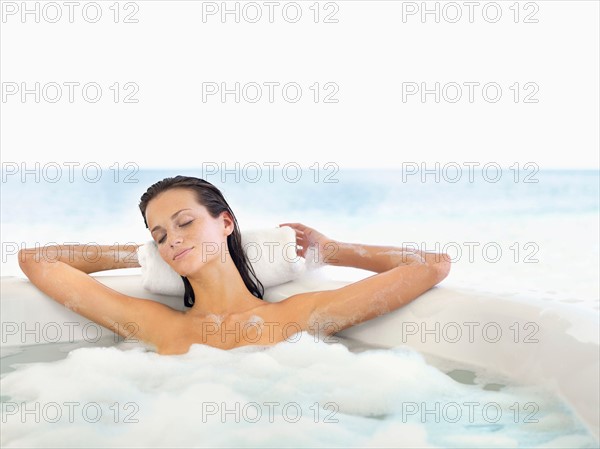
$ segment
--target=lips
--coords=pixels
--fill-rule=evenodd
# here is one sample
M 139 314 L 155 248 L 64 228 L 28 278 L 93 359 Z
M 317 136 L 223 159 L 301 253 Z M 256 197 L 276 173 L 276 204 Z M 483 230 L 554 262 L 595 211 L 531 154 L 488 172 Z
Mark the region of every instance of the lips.
M 173 260 L 177 260 L 182 258 L 183 257 L 193 249 L 193 246 L 192 248 L 186 249 L 181 251 L 174 256 Z

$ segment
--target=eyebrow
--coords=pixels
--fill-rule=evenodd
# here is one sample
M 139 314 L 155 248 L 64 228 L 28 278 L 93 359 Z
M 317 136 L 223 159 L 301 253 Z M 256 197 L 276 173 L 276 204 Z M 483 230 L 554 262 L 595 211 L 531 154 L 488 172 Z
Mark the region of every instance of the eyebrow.
M 186 210 L 192 210 L 189 208 L 185 208 L 187 209 L 182 209 L 174 213 L 170 218 L 172 220 L 176 218 L 179 213 Z M 162 226 L 158 225 L 154 227 L 153 227 L 151 231 L 150 232 L 152 233 L 159 228 L 162 229 Z

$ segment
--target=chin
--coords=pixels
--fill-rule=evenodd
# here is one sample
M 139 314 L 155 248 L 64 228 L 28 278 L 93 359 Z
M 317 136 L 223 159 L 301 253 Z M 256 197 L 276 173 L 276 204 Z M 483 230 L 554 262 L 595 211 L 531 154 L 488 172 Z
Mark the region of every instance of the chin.
M 201 269 L 203 264 L 196 264 L 194 260 L 192 259 L 179 264 L 174 261 L 172 261 L 176 263 L 170 265 L 173 270 L 181 276 L 190 277 L 188 276 L 192 275 L 197 272 Z
M 173 263 L 177 261 L 166 261 L 168 260 L 163 259 L 168 266 L 175 272 L 181 276 L 187 276 L 187 273 L 189 270 L 182 266 L 175 263 Z

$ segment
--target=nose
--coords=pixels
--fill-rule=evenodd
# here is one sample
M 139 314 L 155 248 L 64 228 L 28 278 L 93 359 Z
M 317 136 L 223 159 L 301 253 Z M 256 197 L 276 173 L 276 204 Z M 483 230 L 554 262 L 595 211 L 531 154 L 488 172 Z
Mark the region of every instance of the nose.
M 168 237 L 169 243 L 169 244 L 172 248 L 181 244 L 183 240 L 181 236 L 181 235 L 176 232 L 172 231 L 170 236 Z

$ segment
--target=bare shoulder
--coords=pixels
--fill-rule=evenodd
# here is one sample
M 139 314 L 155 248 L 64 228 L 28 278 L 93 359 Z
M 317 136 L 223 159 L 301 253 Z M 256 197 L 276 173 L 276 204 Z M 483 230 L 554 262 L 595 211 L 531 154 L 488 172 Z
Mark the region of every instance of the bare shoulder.
M 22 269 L 29 279 L 36 287 L 56 301 L 78 314 L 126 338 L 133 340 L 141 340 L 156 347 L 163 345 L 165 339 L 177 322 L 177 318 L 181 313 L 165 305 L 149 299 L 140 298 L 124 294 L 105 285 L 97 279 L 65 263 L 59 261 L 51 262 L 29 262 L 20 264 Z

